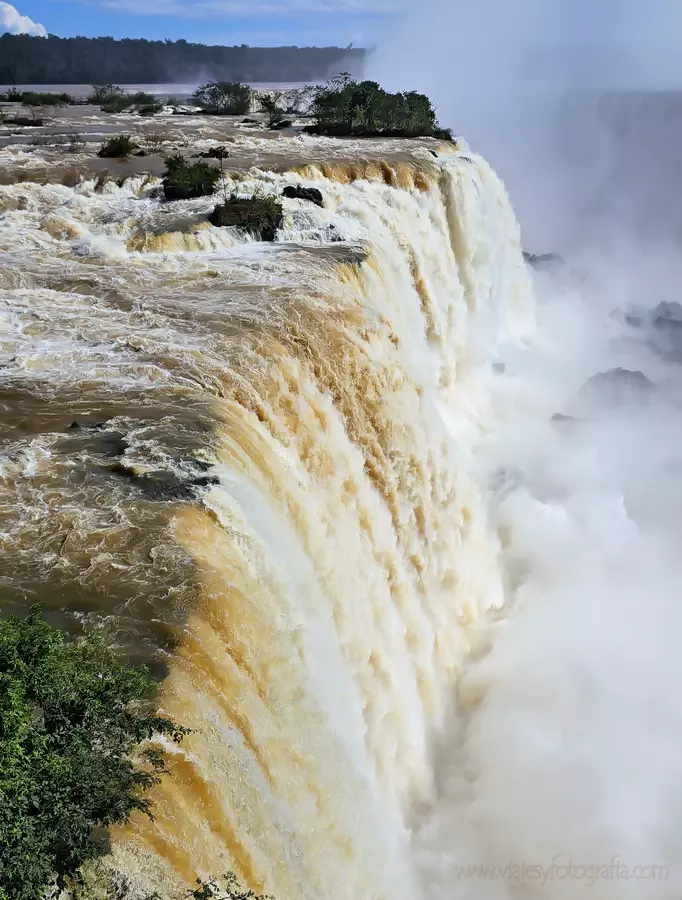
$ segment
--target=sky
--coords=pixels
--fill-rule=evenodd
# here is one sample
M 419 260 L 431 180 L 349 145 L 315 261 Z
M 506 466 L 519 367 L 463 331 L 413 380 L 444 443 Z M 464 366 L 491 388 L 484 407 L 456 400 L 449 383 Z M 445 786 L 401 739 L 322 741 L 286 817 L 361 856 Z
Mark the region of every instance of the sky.
M 140 37 L 151 39 L 183 39 L 210 44 L 270 46 L 275 45 L 324 46 L 371 45 L 375 38 L 396 15 L 401 0 L 141 0 L 18 0 L 16 7 L 0 1 L 0 32 L 91 36 Z

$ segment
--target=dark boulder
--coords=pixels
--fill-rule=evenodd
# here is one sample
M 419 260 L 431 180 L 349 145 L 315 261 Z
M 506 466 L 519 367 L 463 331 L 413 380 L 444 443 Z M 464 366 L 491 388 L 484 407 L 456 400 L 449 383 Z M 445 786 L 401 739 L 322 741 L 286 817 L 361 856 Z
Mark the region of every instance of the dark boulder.
M 324 207 L 323 196 L 320 190 L 316 188 L 307 188 L 300 185 L 289 185 L 284 188 L 282 195 L 289 199 L 297 199 L 310 202 L 320 207 Z
M 531 254 L 524 251 L 522 256 L 528 265 L 535 269 L 553 268 L 564 264 L 564 260 L 560 255 L 555 253 L 541 254 Z
M 198 157 L 206 159 L 212 159 L 223 160 L 230 157 L 230 151 L 225 146 L 221 145 L 198 154 L 197 155 Z
M 277 232 L 283 225 L 283 210 L 280 202 L 274 198 L 270 197 L 260 198 L 230 198 L 226 203 L 217 205 L 209 217 L 211 224 L 217 227 L 238 227 L 253 234 L 257 234 L 263 241 L 274 241 Z
M 157 501 L 183 501 L 196 499 L 199 495 L 199 489 L 220 483 L 218 476 L 210 475 L 204 475 L 196 477 L 184 477 L 172 471 L 160 470 L 138 475 L 121 463 L 116 463 L 108 468 L 109 472 L 124 479 L 137 487 L 146 499 Z
M 615 368 L 605 372 L 599 373 L 591 377 L 583 386 L 580 391 L 580 396 L 584 398 L 597 398 L 603 402 L 618 403 L 631 402 L 647 396 L 655 387 L 653 382 L 639 370 L 629 370 L 621 368 Z
M 286 119 L 276 123 L 271 126 L 272 130 L 280 130 L 289 128 L 293 127 L 293 121 Z
M 655 327 L 662 330 L 675 330 L 682 329 L 682 305 L 676 302 L 661 302 L 654 311 L 652 320 Z

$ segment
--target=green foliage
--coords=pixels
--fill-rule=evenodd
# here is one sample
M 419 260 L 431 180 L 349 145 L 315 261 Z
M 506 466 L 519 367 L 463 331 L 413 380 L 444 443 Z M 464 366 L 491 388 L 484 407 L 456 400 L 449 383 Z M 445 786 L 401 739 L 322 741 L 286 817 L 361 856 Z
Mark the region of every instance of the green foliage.
M 285 110 L 280 106 L 283 96 L 282 92 L 261 92 L 255 96 L 261 108 L 268 116 L 268 125 L 271 129 L 285 120 Z
M 23 621 L 14 617 L 0 623 L 0 899 L 5 900 L 33 900 L 56 893 L 72 879 L 77 879 L 81 865 L 106 853 L 106 828 L 126 822 L 133 810 L 151 815 L 149 800 L 143 794 L 158 781 L 165 768 L 163 751 L 155 747 L 144 749 L 144 743 L 156 735 L 166 735 L 178 743 L 187 731 L 166 718 L 149 714 L 147 705 L 154 688 L 147 671 L 119 663 L 111 651 L 92 635 L 77 643 L 44 622 L 36 606 Z
M 280 199 L 272 195 L 256 195 L 246 198 L 240 197 L 236 194 L 232 194 L 229 198 L 225 196 L 225 202 L 216 206 L 209 218 L 210 223 L 218 227 L 237 227 L 257 236 L 264 241 L 274 241 L 277 232 L 283 225 L 283 207 Z
M 21 93 L 16 99 L 20 99 L 22 104 L 28 106 L 62 106 L 69 105 L 71 101 L 70 95 L 63 93 L 58 94 L 35 92 L 30 91 Z
M 166 199 L 171 200 L 191 199 L 213 194 L 217 183 L 220 178 L 220 171 L 214 166 L 205 162 L 197 162 L 190 165 L 182 154 L 178 153 L 166 158 L 166 170 L 163 180 L 163 186 Z
M 308 130 L 315 132 L 334 135 L 353 135 L 366 136 L 379 135 L 413 137 L 420 136 L 435 136 L 451 140 L 452 134 L 438 126 L 435 110 L 427 96 L 414 92 L 390 94 L 377 83 L 370 81 L 357 82 L 345 73 L 333 79 L 317 91 L 312 106 L 312 113 L 317 123 Z
M 113 114 L 122 112 L 134 106 L 141 106 L 145 107 L 158 105 L 154 96 L 144 92 L 138 92 L 131 94 L 122 93 L 113 95 L 100 104 L 102 111 Z M 161 108 L 159 103 L 159 109 Z
M 145 117 L 151 117 L 159 113 L 163 108 L 163 104 L 156 102 L 154 103 L 146 104 L 139 107 L 138 112 L 139 115 Z
M 206 882 L 197 878 L 198 887 L 190 893 L 191 900 L 274 900 L 266 895 L 261 896 L 257 895 L 251 890 L 242 889 L 235 874 L 230 872 L 223 876 L 221 885 L 213 879 Z
M 248 85 L 232 82 L 211 82 L 200 86 L 193 96 L 195 102 L 210 111 L 222 115 L 243 115 L 250 111 L 252 91 Z
M 105 142 L 99 150 L 97 155 L 102 158 L 124 158 L 129 156 L 137 149 L 137 145 L 128 134 L 122 134 L 114 137 Z
M 95 105 L 100 105 L 111 102 L 116 98 L 125 96 L 123 88 L 113 84 L 107 84 L 105 85 L 93 85 L 92 93 L 88 97 L 88 101 Z
M 274 900 L 268 895 L 258 895 L 251 890 L 242 888 L 236 875 L 232 872 L 228 872 L 218 881 L 212 878 L 207 881 L 197 879 L 197 888 L 192 889 L 186 896 L 187 900 Z M 162 900 L 161 895 L 155 893 L 144 900 Z

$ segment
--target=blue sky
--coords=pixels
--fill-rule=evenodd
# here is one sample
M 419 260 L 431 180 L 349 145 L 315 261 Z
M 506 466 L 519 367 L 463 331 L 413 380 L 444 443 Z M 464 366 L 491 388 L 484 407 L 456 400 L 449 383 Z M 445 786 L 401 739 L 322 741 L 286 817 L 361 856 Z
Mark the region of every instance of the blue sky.
M 369 45 L 395 13 L 396 3 L 391 0 L 14 0 L 18 13 L 43 26 L 48 32 L 63 36 L 82 35 L 86 36 L 105 35 L 116 37 L 145 37 L 150 39 L 179 38 L 206 43 L 266 45 L 296 44 L 301 45 Z M 7 4 L 0 3 L 0 30 L 27 31 L 28 27 L 15 24 L 19 18 L 7 12 Z

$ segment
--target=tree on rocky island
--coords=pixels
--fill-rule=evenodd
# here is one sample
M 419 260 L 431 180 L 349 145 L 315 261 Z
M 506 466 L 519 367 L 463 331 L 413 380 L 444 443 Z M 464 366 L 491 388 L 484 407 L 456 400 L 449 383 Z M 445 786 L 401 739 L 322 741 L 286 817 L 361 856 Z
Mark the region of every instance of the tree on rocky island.
M 256 94 L 256 98 L 260 106 L 262 111 L 268 115 L 268 125 L 271 129 L 285 120 L 285 111 L 282 107 L 283 92 L 278 91 L 261 92 Z
M 194 101 L 208 110 L 220 115 L 244 115 L 250 111 L 252 95 L 251 89 L 248 85 L 232 82 L 209 82 L 199 87 L 193 96 Z
M 110 102 L 125 95 L 123 88 L 113 84 L 107 84 L 105 85 L 92 85 L 92 92 L 88 97 L 88 101 L 95 105 L 102 105 Z
M 388 93 L 375 81 L 354 81 L 348 73 L 342 73 L 316 91 L 311 111 L 316 123 L 306 129 L 312 133 L 342 136 L 373 136 L 378 135 L 404 137 L 429 136 L 452 140 L 452 133 L 438 124 L 435 110 L 429 98 L 416 92 Z
M 107 853 L 106 833 L 109 826 L 125 823 L 134 810 L 151 816 L 150 801 L 144 796 L 165 771 L 165 757 L 161 747 L 147 742 L 162 735 L 178 743 L 188 731 L 168 718 L 154 714 L 150 706 L 155 686 L 146 669 L 125 665 L 93 634 L 77 642 L 45 622 L 36 606 L 25 619 L 12 617 L 0 623 L 0 900 L 31 900 L 57 896 L 64 887 L 78 882 L 80 866 Z

